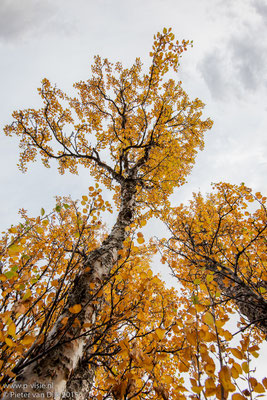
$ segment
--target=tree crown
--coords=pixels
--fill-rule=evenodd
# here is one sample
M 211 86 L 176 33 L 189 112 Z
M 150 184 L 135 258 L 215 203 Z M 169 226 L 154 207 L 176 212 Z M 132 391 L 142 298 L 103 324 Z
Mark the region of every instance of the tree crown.
M 198 98 L 191 102 L 181 86 L 181 82 L 177 83 L 166 74 L 171 69 L 177 72 L 181 53 L 187 49 L 188 41 L 177 42 L 171 30 L 164 29 L 162 33 L 156 34 L 150 56 L 152 60 L 148 73 L 143 73 L 141 60 L 137 58 L 131 68 L 125 68 L 119 63 L 114 64 L 96 55 L 92 70 L 92 76 L 86 82 L 82 81 L 73 85 L 77 91 L 77 97 L 69 96 L 45 79 L 42 82 L 42 86 L 39 90 L 44 106 L 38 110 L 30 109 L 13 112 L 14 121 L 12 125 L 5 126 L 6 135 L 17 134 L 20 138 L 20 169 L 26 171 L 28 161 L 34 161 L 39 152 L 45 166 L 48 167 L 51 159 L 57 160 L 60 173 L 67 171 L 77 174 L 79 163 L 90 170 L 91 174 L 110 189 L 127 179 L 135 179 L 139 189 L 137 197 L 139 201 L 158 204 L 169 196 L 175 186 L 183 184 L 192 167 L 198 149 L 203 149 L 203 133 L 212 127 L 211 119 L 201 120 L 203 104 Z

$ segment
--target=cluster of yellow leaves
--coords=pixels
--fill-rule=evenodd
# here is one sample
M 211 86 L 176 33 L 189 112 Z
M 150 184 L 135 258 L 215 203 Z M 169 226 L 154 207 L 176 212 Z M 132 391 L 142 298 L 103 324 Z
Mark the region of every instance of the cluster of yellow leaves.
M 189 206 L 182 205 L 169 211 L 165 218 L 173 237 L 168 241 L 162 240 L 163 262 L 168 263 L 174 275 L 179 280 L 183 293 L 192 301 L 188 303 L 186 314 L 192 315 L 195 327 L 191 326 L 185 336 L 192 348 L 191 355 L 195 359 L 192 391 L 197 394 L 204 393 L 206 397 L 226 398 L 240 386 L 238 379 L 247 381 L 247 387 L 242 392 L 233 394 L 232 399 L 243 399 L 247 396 L 256 396 L 266 392 L 266 378 L 260 383 L 252 375 L 251 360 L 258 357 L 259 346 L 264 340 L 264 335 L 252 325 L 245 330 L 238 345 L 235 330 L 245 327 L 257 314 L 256 310 L 249 322 L 242 317 L 234 316 L 235 324 L 230 317 L 233 313 L 240 314 L 238 296 L 230 298 L 223 296 L 223 289 L 217 282 L 222 282 L 225 289 L 234 283 L 233 276 L 238 277 L 249 290 L 266 301 L 266 241 L 267 215 L 265 205 L 266 199 L 259 193 L 254 194 L 243 184 L 239 186 L 220 183 L 214 186 L 217 192 L 208 195 L 205 200 L 201 194 L 195 195 Z M 180 372 L 190 371 L 190 363 L 180 365 Z M 221 272 L 223 279 L 217 279 Z M 186 327 L 186 315 L 183 320 Z
M 155 246 L 145 243 L 139 226 L 146 223 L 138 221 L 127 228 L 128 236 L 119 252 L 119 260 L 95 300 L 101 298 L 102 304 L 93 327 L 89 324 L 85 329 L 94 333 L 88 361 L 97 366 L 93 395 L 99 400 L 111 395 L 122 400 L 126 395 L 138 399 L 157 399 L 172 400 L 199 399 L 201 395 L 213 399 L 225 399 L 231 396 L 233 400 L 245 399 L 247 395 L 256 396 L 266 392 L 267 382 L 266 378 L 261 382 L 253 376 L 254 370 L 250 361 L 257 356 L 262 337 L 256 332 L 233 335 L 231 320 L 232 307 L 219 301 L 221 295 L 211 273 L 205 274 L 191 271 L 191 275 L 183 270 L 184 266 L 173 259 L 171 264 L 176 273 L 181 270 L 185 278 L 179 291 L 167 288 L 159 276 L 155 276 L 150 267 L 151 256 L 155 253 Z M 26 223 L 11 228 L 1 241 L 3 269 L 1 277 L 2 295 L 0 319 L 3 345 L 0 365 L 3 377 L 13 378 L 12 368 L 32 345 L 40 345 L 62 311 L 65 300 L 64 294 L 60 302 L 54 303 L 58 293 L 65 294 L 82 264 L 81 251 L 88 252 L 96 247 L 103 235 L 99 212 L 111 206 L 103 203 L 99 188 L 90 188 L 87 196 L 83 196 L 81 207 L 87 209 L 87 214 L 79 211 L 78 204 L 66 199 L 59 199 L 55 210 L 49 217 L 42 211 L 43 217 L 29 218 L 22 212 Z M 75 304 L 69 309 L 74 324 L 78 323 L 76 317 L 81 311 L 81 304 Z M 67 326 L 70 316 L 60 320 L 63 328 Z
M 166 400 L 179 389 L 181 393 L 187 389 L 183 386 L 183 380 L 178 376 L 175 363 L 172 362 L 172 348 L 166 347 L 173 323 L 173 310 L 177 307 L 174 289 L 166 289 L 164 284 L 159 277 L 154 275 L 149 266 L 149 261 L 151 250 L 146 246 L 141 247 L 134 247 L 129 255 L 120 260 L 120 271 L 105 289 L 105 306 L 99 317 L 96 326 L 102 326 L 112 321 L 112 327 L 104 338 L 104 344 L 100 339 L 98 344 L 99 348 L 95 350 L 95 356 L 99 367 L 96 372 L 96 380 L 93 395 L 99 400 L 112 393 L 117 399 L 123 399 L 127 395 L 137 399 L 146 398 L 157 399 L 160 393 Z M 113 354 L 111 359 L 108 355 Z M 175 349 L 179 346 L 176 344 Z
M 45 79 L 39 92 L 45 105 L 38 110 L 31 109 L 13 112 L 14 123 L 5 127 L 6 135 L 19 135 L 21 149 L 20 168 L 25 171 L 27 163 L 34 160 L 39 152 L 45 166 L 49 167 L 49 160 L 53 158 L 58 161 L 61 174 L 66 170 L 77 174 L 79 163 L 90 170 L 91 174 L 109 188 L 113 187 L 112 180 L 120 180 L 129 176 L 136 167 L 139 189 L 137 197 L 139 201 L 158 204 L 168 197 L 175 186 L 183 184 L 192 167 L 198 149 L 203 149 L 203 136 L 205 131 L 212 127 L 211 119 L 201 120 L 204 104 L 198 99 L 191 101 L 181 87 L 181 83 L 177 83 L 172 79 L 166 79 L 169 69 L 177 70 L 181 53 L 187 48 L 189 41 L 183 41 L 180 45 L 170 30 L 164 29 L 163 33 L 159 33 L 155 36 L 151 54 L 152 62 L 148 73 L 142 74 L 142 62 L 137 58 L 131 68 L 123 68 L 120 63 L 113 64 L 97 56 L 92 67 L 92 77 L 85 82 L 78 82 L 74 86 L 79 94 L 72 99 Z
M 267 266 L 266 245 L 267 219 L 266 200 L 260 193 L 252 194 L 251 190 L 244 185 L 233 185 L 221 183 L 213 186 L 218 191 L 208 195 L 206 199 L 200 194 L 195 195 L 189 207 L 182 205 L 173 209 L 164 217 L 173 235 L 172 239 L 166 248 L 165 257 L 176 272 L 180 271 L 177 276 L 193 281 L 196 285 L 206 281 L 208 283 L 214 280 L 215 273 L 226 267 L 245 283 L 252 291 L 266 299 Z M 225 278 L 224 285 L 231 285 L 229 278 L 225 269 Z M 208 267 L 208 261 L 212 261 L 218 270 Z M 178 261 L 177 253 L 183 257 L 182 261 Z
M 203 395 L 207 398 L 218 399 L 227 399 L 230 395 L 234 399 L 242 399 L 248 393 L 257 395 L 266 392 L 266 377 L 261 383 L 253 375 L 255 369 L 251 365 L 252 359 L 258 356 L 257 351 L 262 340 L 259 335 L 242 334 L 233 336 L 231 332 L 231 308 L 216 303 L 217 285 L 213 283 L 206 284 L 206 289 L 203 294 L 189 292 L 187 287 L 181 290 L 182 294 L 178 297 L 178 292 L 173 289 L 167 289 L 159 277 L 154 275 L 149 266 L 149 258 L 154 249 L 148 246 L 138 247 L 132 246 L 130 253 L 126 250 L 132 244 L 129 238 L 120 253 L 122 257 L 117 268 L 118 272 L 105 288 L 105 304 L 94 329 L 103 329 L 105 336 L 100 336 L 94 347 L 92 362 L 98 365 L 93 395 L 99 400 L 112 395 L 117 399 L 122 399 L 127 396 L 139 399 L 197 399 Z M 200 286 L 193 283 L 193 289 Z M 112 326 L 109 331 L 106 326 Z
M 69 198 L 57 199 L 57 204 L 54 211 L 47 216 L 42 208 L 40 217 L 34 218 L 29 218 L 24 210 L 20 211 L 23 222 L 16 226 L 12 226 L 0 241 L 0 255 L 1 263 L 0 286 L 1 291 L 0 310 L 1 370 L 2 379 L 15 376 L 12 371 L 19 359 L 24 356 L 36 346 L 42 343 L 51 327 L 60 315 L 65 304 L 66 296 L 75 276 L 82 265 L 83 254 L 87 254 L 97 246 L 105 234 L 99 214 L 111 206 L 103 201 L 100 189 L 90 187 L 88 196 L 84 196 L 81 205 L 76 202 L 72 202 Z M 77 304 L 70 309 L 70 313 L 76 314 L 81 310 L 81 305 Z M 83 211 L 79 211 L 82 205 Z

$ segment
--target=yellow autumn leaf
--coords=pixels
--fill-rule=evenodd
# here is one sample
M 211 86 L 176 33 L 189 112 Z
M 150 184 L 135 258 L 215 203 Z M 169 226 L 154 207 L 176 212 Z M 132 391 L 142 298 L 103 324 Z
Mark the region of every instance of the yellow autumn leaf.
M 242 364 L 242 368 L 245 373 L 249 373 L 249 367 L 247 362 L 243 362 Z
M 150 279 L 151 277 L 152 279 L 153 273 L 151 269 L 148 269 L 147 271 L 147 275 Z
M 195 304 L 195 308 L 197 312 L 201 312 L 205 310 L 206 308 L 204 305 L 200 304 Z
M 266 390 L 265 390 L 264 386 L 260 383 L 259 383 L 252 389 L 257 393 L 265 393 Z
M 225 330 L 225 332 L 224 330 L 222 334 L 226 340 L 229 341 L 231 340 L 233 336 L 232 335 L 228 330 Z
M 9 326 L 7 332 L 7 333 L 15 338 L 16 338 L 16 326 L 13 321 Z
M 165 334 L 165 330 L 160 328 L 157 328 L 155 331 L 156 334 L 159 339 L 162 340 Z
M 173 377 L 169 375 L 167 375 L 164 377 L 164 381 L 168 384 L 172 384 L 173 382 Z
M 257 199 L 261 199 L 262 197 L 261 193 L 260 192 L 256 192 L 255 195 Z
M 140 237 L 137 238 L 137 242 L 140 244 L 143 244 L 145 242 L 144 238 L 140 236 Z
M 212 277 L 214 276 L 210 274 L 206 276 L 206 279 L 207 283 L 208 283 L 212 282 L 214 277 Z
M 24 301 L 28 299 L 30 296 L 31 298 L 32 293 L 30 289 L 28 289 L 24 295 L 22 299 L 22 301 Z
M 24 250 L 23 246 L 17 245 L 13 245 L 9 247 L 8 250 L 9 255 L 13 255 L 18 254 Z
M 202 386 L 194 386 L 191 388 L 194 393 L 199 394 L 200 394 L 204 387 Z
M 23 341 L 21 341 L 23 345 L 27 345 L 33 343 L 35 339 L 35 337 L 30 335 L 26 335 L 22 340 Z
M 205 382 L 205 388 L 208 389 L 216 389 L 216 386 L 213 378 L 207 378 Z
M 69 311 L 74 314 L 76 314 L 80 312 L 82 308 L 81 304 L 77 304 L 69 308 Z
M 205 313 L 202 318 L 203 322 L 210 326 L 213 326 L 214 324 L 214 319 L 211 313 L 209 311 Z
M 178 368 L 180 372 L 188 372 L 189 370 L 190 365 L 183 362 L 181 362 L 178 364 Z
M 15 343 L 9 338 L 5 338 L 5 343 L 10 347 L 14 347 L 15 345 Z
M 204 369 L 207 374 L 214 374 L 215 370 L 216 369 L 215 364 L 212 358 L 209 357 L 206 364 L 204 365 Z
M 140 274 L 140 278 L 143 280 L 147 278 L 147 274 L 146 273 L 142 271 Z
M 234 365 L 231 369 L 231 374 L 234 379 L 237 379 L 239 376 L 239 372 L 235 367 Z
M 119 355 L 120 353 L 120 355 L 123 359 L 127 358 L 129 353 L 128 350 L 124 349 L 121 351 L 120 351 Z

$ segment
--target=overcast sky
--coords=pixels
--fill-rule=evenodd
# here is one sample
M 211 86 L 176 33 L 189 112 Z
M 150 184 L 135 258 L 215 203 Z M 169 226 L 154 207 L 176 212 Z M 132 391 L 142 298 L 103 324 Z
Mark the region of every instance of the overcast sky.
M 184 54 L 177 79 L 183 81 L 183 86 L 192 98 L 198 97 L 206 104 L 205 115 L 214 119 L 214 127 L 207 134 L 205 150 L 199 154 L 195 167 L 185 186 L 177 192 L 173 198 L 174 203 L 186 202 L 191 196 L 192 191 L 209 192 L 211 182 L 225 181 L 238 184 L 242 182 L 266 195 L 267 191 L 267 167 L 266 150 L 267 104 L 266 100 L 267 84 L 267 0 L 74 0 L 0 0 L 0 97 L 1 101 L 0 114 L 1 132 L 4 125 L 12 121 L 11 114 L 13 110 L 39 106 L 40 102 L 36 90 L 42 78 L 46 77 L 65 91 L 71 91 L 73 82 L 88 78 L 90 64 L 95 53 L 130 65 L 138 55 L 147 63 L 154 33 L 165 27 L 172 27 L 177 39 L 194 40 L 194 47 Z M 70 175 L 60 176 L 54 168 L 46 169 L 38 163 L 30 164 L 28 174 L 22 174 L 16 167 L 18 160 L 18 147 L 16 139 L 4 137 L 3 133 L 0 137 L 1 196 L 1 212 L 0 229 L 5 229 L 18 220 L 17 211 L 22 207 L 28 210 L 31 215 L 38 215 L 42 206 L 49 211 L 55 203 L 54 196 L 71 194 L 73 200 L 85 194 L 91 181 L 87 171 L 82 171 L 78 177 Z

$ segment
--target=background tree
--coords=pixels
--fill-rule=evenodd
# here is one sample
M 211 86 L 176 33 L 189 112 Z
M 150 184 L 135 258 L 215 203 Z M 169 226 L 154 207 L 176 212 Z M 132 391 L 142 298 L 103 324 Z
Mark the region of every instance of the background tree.
M 171 67 L 176 73 L 180 54 L 186 49 L 188 42 L 177 43 L 170 29 L 164 29 L 163 33 L 155 36 L 151 54 L 152 62 L 148 73 L 142 75 L 140 59 L 136 59 L 133 67 L 124 69 L 120 63 L 114 65 L 96 56 L 92 71 L 92 77 L 86 82 L 80 82 L 74 85 L 79 97 L 69 97 L 44 78 L 40 94 L 45 105 L 39 110 L 30 109 L 13 113 L 14 122 L 5 128 L 6 135 L 19 135 L 21 150 L 20 167 L 25 172 L 27 162 L 34 161 L 38 153 L 47 168 L 51 159 L 57 160 L 61 174 L 66 170 L 76 174 L 79 163 L 89 169 L 92 176 L 108 188 L 115 191 L 115 200 L 119 210 L 117 219 L 109 235 L 97 247 L 92 248 L 91 239 L 83 241 L 82 249 L 74 250 L 76 244 L 66 250 L 72 261 L 64 261 L 64 276 L 73 270 L 73 262 L 80 266 L 69 279 L 64 300 L 59 296 L 54 306 L 57 312 L 45 317 L 45 326 L 40 328 L 42 334 L 39 345 L 34 348 L 23 362 L 16 380 L 15 393 L 42 393 L 45 397 L 47 384 L 52 382 L 54 391 L 60 396 L 89 343 L 93 341 L 94 333 L 87 331 L 94 324 L 104 302 L 101 290 L 103 285 L 110 279 L 113 267 L 119 262 L 120 253 L 129 234 L 127 229 L 135 220 L 139 223 L 153 214 L 151 207 L 156 208 L 166 203 L 174 188 L 184 183 L 186 175 L 190 172 L 198 149 L 203 147 L 203 133 L 213 125 L 210 120 L 203 121 L 201 117 L 203 105 L 198 98 L 191 102 L 179 83 L 171 79 L 163 79 Z M 43 388 L 33 386 L 34 381 L 43 384 Z M 14 333 L 14 322 L 9 321 L 12 327 L 9 333 Z M 105 206 L 103 201 L 99 200 L 99 207 Z M 58 306 L 59 297 L 62 301 L 62 307 Z M 40 297 L 44 291 L 41 287 Z
M 267 333 L 267 304 L 266 295 L 267 291 L 266 242 L 267 223 L 266 200 L 259 192 L 253 195 L 251 190 L 243 184 L 239 186 L 222 183 L 213 186 L 218 191 L 208 195 L 206 199 L 200 194 L 195 195 L 189 206 L 180 206 L 167 211 L 166 220 L 172 236 L 167 242 L 163 243 L 164 254 L 170 265 L 175 276 L 181 281 L 203 280 L 215 281 L 219 288 L 225 301 L 234 302 L 249 324 L 258 326 L 266 337 Z

